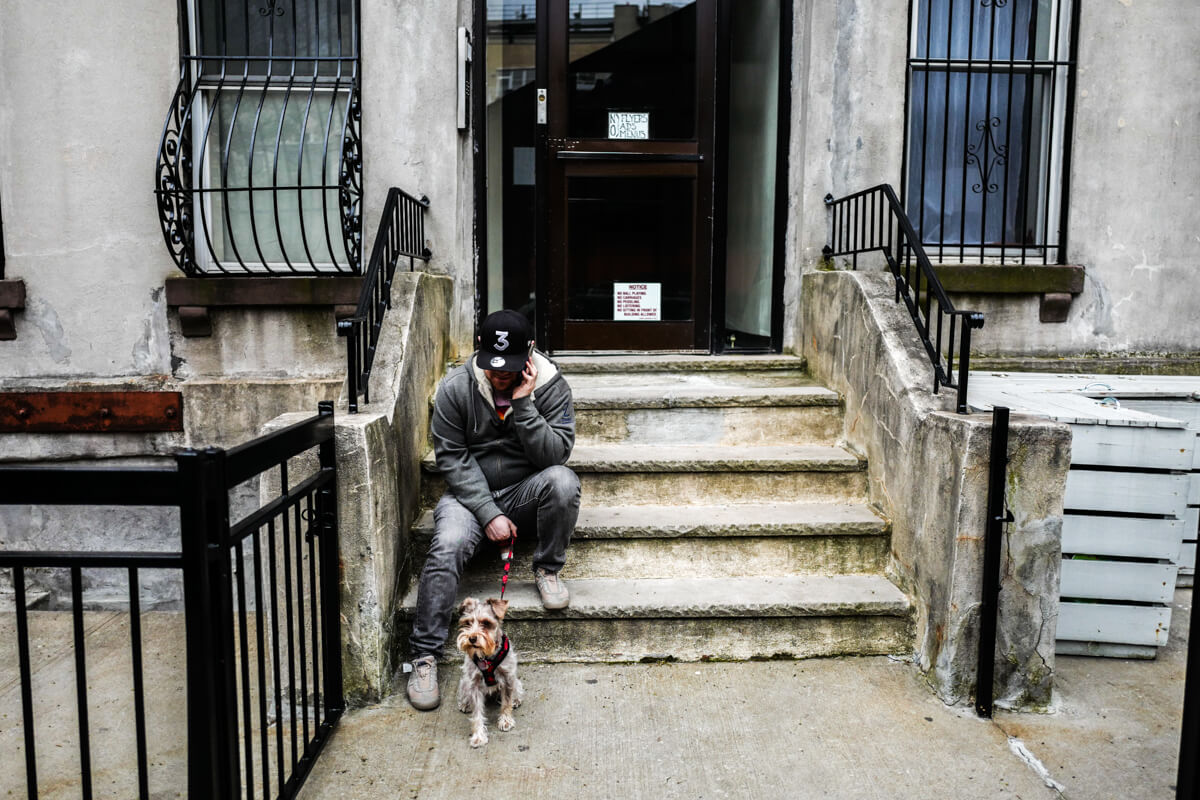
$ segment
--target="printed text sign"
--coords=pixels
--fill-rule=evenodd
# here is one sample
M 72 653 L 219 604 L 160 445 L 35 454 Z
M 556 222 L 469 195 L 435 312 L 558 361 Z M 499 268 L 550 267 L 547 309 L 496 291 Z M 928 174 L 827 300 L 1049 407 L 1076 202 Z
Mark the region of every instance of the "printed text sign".
M 614 283 L 614 301 L 613 320 L 618 321 L 661 321 L 661 283 Z

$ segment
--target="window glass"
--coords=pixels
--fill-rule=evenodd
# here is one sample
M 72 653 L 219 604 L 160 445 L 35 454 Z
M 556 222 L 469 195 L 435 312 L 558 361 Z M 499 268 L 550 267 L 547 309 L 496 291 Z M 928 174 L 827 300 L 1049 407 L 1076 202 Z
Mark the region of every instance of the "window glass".
M 285 267 L 290 264 L 319 265 L 347 262 L 342 233 L 337 187 L 342 135 L 348 100 L 346 92 L 249 91 L 222 93 L 216 102 L 204 150 L 203 165 L 210 204 L 198 212 L 212 235 L 212 255 L 220 262 L 260 262 Z
M 671 2 L 643 2 L 633 3 L 590 2 L 574 5 L 568 24 L 569 60 L 568 77 L 569 135 L 576 138 L 609 138 L 609 112 L 633 112 L 649 115 L 647 137 L 651 139 L 690 139 L 696 136 L 696 8 L 694 0 Z
M 241 75 L 287 75 L 291 74 L 333 76 L 348 72 L 338 60 L 356 57 L 354 6 L 353 0 L 205 0 L 194 0 L 198 17 L 196 54 L 212 58 L 203 61 L 202 70 L 205 75 Z M 258 56 L 256 60 L 244 60 L 244 56 Z
M 568 315 L 571 319 L 614 320 L 614 283 L 660 284 L 661 320 L 678 321 L 691 319 L 695 231 L 695 181 L 691 178 L 655 177 L 633 178 L 575 177 L 568 180 L 567 194 L 568 212 Z

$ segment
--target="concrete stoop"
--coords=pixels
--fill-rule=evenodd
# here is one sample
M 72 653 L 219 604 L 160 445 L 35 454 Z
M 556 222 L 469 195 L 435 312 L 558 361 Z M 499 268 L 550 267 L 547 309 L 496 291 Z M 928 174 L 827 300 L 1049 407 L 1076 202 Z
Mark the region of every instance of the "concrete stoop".
M 911 603 L 883 574 L 889 554 L 889 524 L 866 505 L 866 462 L 835 443 L 842 426 L 839 397 L 808 379 L 801 359 L 782 356 L 742 358 L 649 356 L 558 358 L 575 394 L 578 440 L 569 465 L 582 477 L 582 509 L 564 573 L 572 594 L 570 609 L 543 611 L 531 581 L 531 546 L 518 547 L 507 597 L 511 601 L 506 626 L 525 661 L 745 660 L 753 658 L 896 654 L 911 652 Z M 498 596 L 501 565 L 495 548 L 485 546 L 468 567 L 460 596 Z M 432 534 L 432 513 L 427 511 L 413 530 L 414 563 L 421 564 Z M 424 462 L 423 500 L 430 508 L 444 489 L 430 456 Z M 403 602 L 401 630 L 407 633 L 416 598 L 415 585 Z

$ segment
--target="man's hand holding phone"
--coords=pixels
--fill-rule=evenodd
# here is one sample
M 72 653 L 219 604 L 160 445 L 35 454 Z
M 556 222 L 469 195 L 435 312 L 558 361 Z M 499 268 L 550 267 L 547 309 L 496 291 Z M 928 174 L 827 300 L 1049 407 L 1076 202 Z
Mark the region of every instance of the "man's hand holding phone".
M 513 399 L 526 397 L 532 394 L 536 383 L 538 372 L 532 359 L 533 346 L 531 345 L 524 368 L 521 373 L 521 383 L 513 389 L 512 395 Z

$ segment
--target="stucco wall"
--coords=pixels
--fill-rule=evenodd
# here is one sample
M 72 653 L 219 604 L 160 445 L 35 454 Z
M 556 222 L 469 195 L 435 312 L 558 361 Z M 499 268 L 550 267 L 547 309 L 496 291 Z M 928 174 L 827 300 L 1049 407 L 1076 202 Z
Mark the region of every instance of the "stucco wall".
M 457 27 L 471 20 L 471 4 L 436 0 L 362 0 L 363 134 L 365 198 L 364 252 L 369 252 L 388 188 L 394 185 L 415 196 L 427 195 L 432 203 L 426 215 L 426 236 L 434 256 L 424 270 L 454 277 L 454 300 L 451 315 L 451 341 L 468 352 L 474 324 L 474 192 L 470 135 L 456 130 L 456 85 Z
M 168 105 L 178 78 L 176 4 L 159 0 L 124 0 L 118 13 L 107 3 L 62 4 L 0 0 L 0 198 L 3 202 L 6 278 L 26 281 L 27 308 L 16 315 L 17 340 L 0 342 L 0 376 L 120 376 L 170 373 L 163 279 L 174 268 L 162 239 L 153 191 L 154 157 Z
M 1067 262 L 1086 267 L 1085 290 L 1074 299 L 1067 323 L 1039 322 L 1039 296 L 965 295 L 953 298 L 960 307 L 984 311 L 989 322 L 973 341 L 977 353 L 1066 354 L 1200 351 L 1200 327 L 1189 322 L 1200 295 L 1200 287 L 1191 277 L 1200 224 L 1196 195 L 1200 179 L 1200 155 L 1193 132 L 1200 128 L 1200 49 L 1195 47 L 1195 31 L 1200 28 L 1200 6 L 1188 0 L 1082 2 L 1070 180 Z M 802 336 L 795 285 L 801 273 L 818 267 L 829 219 L 820 200 L 827 191 L 839 196 L 887 181 L 899 190 L 903 162 L 904 86 L 908 0 L 811 2 L 795 0 L 794 87 L 786 336 L 790 349 Z
M 939 696 L 948 704 L 968 701 L 975 689 L 991 427 L 989 414 L 953 414 L 953 393 L 931 394 L 929 365 L 903 306 L 894 302 L 891 275 L 875 272 L 815 272 L 805 277 L 803 308 L 806 338 L 803 351 L 814 376 L 841 394 L 846 406 L 844 440 L 868 457 L 870 498 L 888 514 L 892 523 L 890 576 L 912 598 L 917 612 L 915 660 Z M 994 693 L 998 703 L 1019 707 L 1045 707 L 1051 700 L 1058 599 L 1063 494 L 1070 457 L 1070 432 L 1066 425 L 1014 415 L 1010 425 L 1009 463 L 1004 505 L 1015 515 L 1004 536 Z

